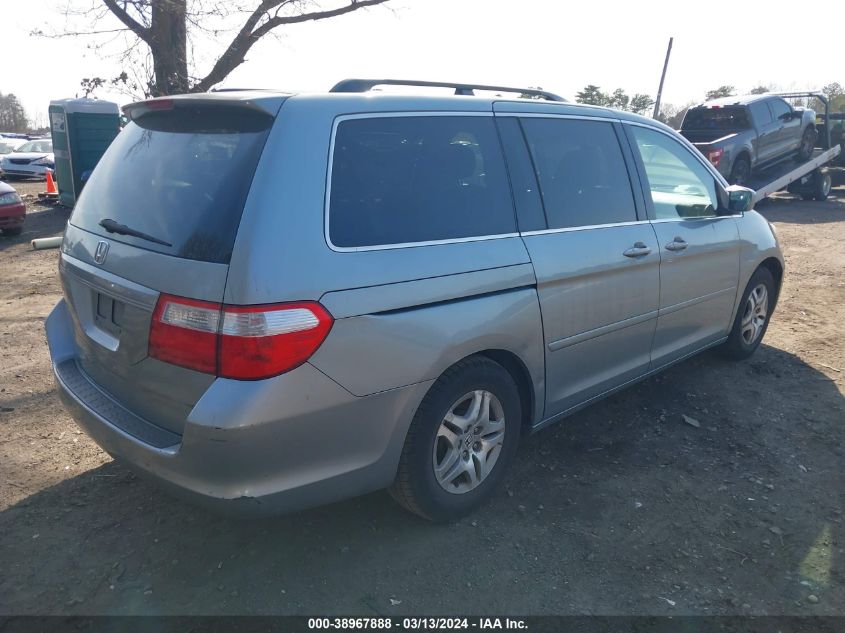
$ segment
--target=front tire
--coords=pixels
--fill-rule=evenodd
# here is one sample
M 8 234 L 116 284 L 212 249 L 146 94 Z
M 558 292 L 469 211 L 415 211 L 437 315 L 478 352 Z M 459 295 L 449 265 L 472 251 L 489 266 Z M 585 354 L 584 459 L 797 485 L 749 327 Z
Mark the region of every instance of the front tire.
M 390 489 L 392 497 L 407 509 L 429 520 L 444 521 L 456 519 L 473 511 L 492 496 L 515 455 L 522 426 L 522 408 L 517 387 L 512 377 L 502 366 L 483 356 L 473 356 L 458 363 L 445 372 L 434 384 L 424 398 L 411 424 L 402 453 L 396 478 Z
M 769 324 L 776 296 L 776 288 L 774 279 L 770 271 L 764 267 L 760 267 L 755 271 L 746 287 L 735 318 L 728 340 L 717 349 L 723 357 L 733 360 L 740 360 L 750 357 L 759 346 L 764 336 Z

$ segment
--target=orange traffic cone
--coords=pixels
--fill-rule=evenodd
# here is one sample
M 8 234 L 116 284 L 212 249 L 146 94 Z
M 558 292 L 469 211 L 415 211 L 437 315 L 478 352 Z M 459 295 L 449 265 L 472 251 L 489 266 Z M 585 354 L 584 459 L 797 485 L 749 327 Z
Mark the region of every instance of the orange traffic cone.
M 47 186 L 46 195 L 58 195 L 58 192 L 51 171 L 46 171 L 46 182 Z
M 38 198 L 42 200 L 56 201 L 59 197 L 55 181 L 54 180 L 51 171 L 46 171 L 46 182 L 47 188 L 46 192 L 39 193 Z

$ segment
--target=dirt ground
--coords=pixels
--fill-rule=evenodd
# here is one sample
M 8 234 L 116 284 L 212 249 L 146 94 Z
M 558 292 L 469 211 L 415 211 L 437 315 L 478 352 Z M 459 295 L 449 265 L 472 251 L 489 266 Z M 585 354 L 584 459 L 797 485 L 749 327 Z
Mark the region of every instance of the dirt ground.
M 843 523 L 845 422 L 845 174 L 840 173 L 833 198 L 824 204 L 784 195 L 759 207 L 776 227 L 786 254 L 788 270 L 780 303 L 763 346 L 751 360 L 732 364 L 705 353 L 525 440 L 506 486 L 487 508 L 454 525 L 431 526 L 402 511 L 383 492 L 282 518 L 246 521 L 223 518 L 177 501 L 113 461 L 76 428 L 55 394 L 42 322 L 60 296 L 56 250 L 35 252 L 28 247 L 31 238 L 61 234 L 68 212 L 31 204 L 23 236 L 0 241 L 0 615 L 21 614 L 659 614 L 845 614 L 845 527 Z M 43 184 L 18 185 L 23 194 L 42 190 Z M 699 428 L 683 422 L 683 414 L 699 420 Z

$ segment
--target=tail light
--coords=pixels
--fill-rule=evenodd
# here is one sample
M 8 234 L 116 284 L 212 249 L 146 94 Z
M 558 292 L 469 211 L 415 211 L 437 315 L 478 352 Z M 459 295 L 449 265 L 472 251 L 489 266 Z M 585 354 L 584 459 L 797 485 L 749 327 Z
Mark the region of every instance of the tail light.
M 153 315 L 148 348 L 149 355 L 165 362 L 185 367 L 206 373 L 217 373 L 217 337 L 221 308 L 220 304 L 192 300 L 161 294 Z
M 714 149 L 707 152 L 707 157 L 713 166 L 718 166 L 722 158 L 724 153 L 724 149 Z
M 307 361 L 324 341 L 333 324 L 333 317 L 317 302 L 301 302 L 254 306 L 230 306 L 161 294 L 153 315 L 149 341 L 149 355 L 162 361 L 223 377 L 244 380 L 264 379 L 287 372 Z

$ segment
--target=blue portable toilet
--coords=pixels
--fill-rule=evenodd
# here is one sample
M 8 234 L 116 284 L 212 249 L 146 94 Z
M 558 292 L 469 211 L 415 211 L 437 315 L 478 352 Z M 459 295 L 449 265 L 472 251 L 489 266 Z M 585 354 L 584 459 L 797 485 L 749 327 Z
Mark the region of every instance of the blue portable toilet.
M 55 170 L 60 204 L 73 208 L 84 184 L 84 175 L 93 170 L 102 155 L 120 131 L 120 113 L 118 105 L 112 102 L 89 99 L 64 99 L 51 101 L 49 111 L 51 133 L 55 158 Z

